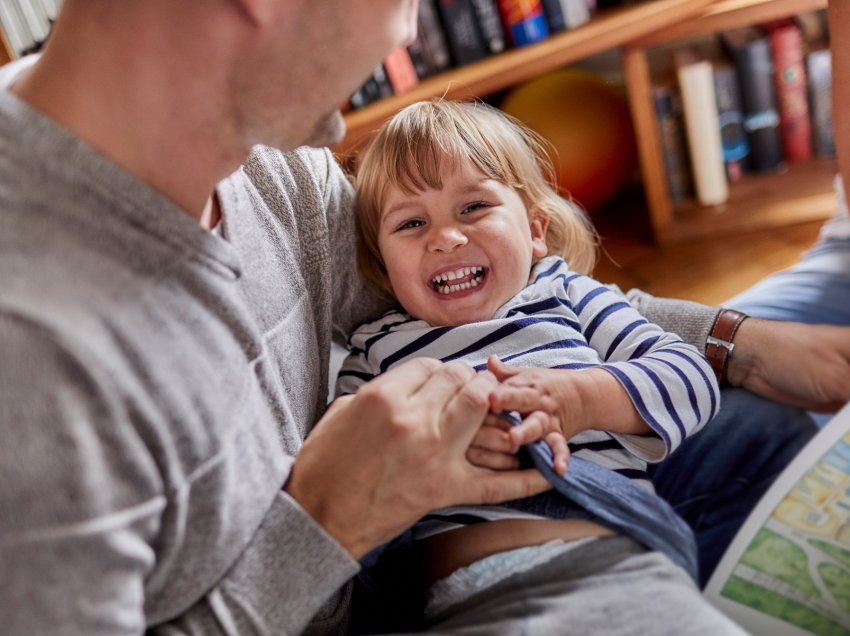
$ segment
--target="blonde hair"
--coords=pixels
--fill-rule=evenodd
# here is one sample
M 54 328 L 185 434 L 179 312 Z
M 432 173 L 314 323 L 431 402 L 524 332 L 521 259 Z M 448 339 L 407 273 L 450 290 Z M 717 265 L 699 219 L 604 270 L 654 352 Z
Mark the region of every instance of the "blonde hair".
M 563 257 L 574 271 L 590 275 L 596 260 L 597 236 L 583 210 L 558 194 L 552 164 L 546 152 L 546 142 L 518 120 L 479 101 L 456 102 L 436 99 L 416 103 L 404 108 L 382 126 L 360 155 L 356 175 L 358 239 L 358 264 L 366 280 L 385 292 L 391 292 L 385 266 L 378 245 L 378 232 L 381 214 L 389 187 L 411 194 L 429 188 L 442 189 L 443 163 L 470 161 L 486 176 L 516 190 L 529 208 L 536 206 L 549 221 L 546 237 L 548 252 Z

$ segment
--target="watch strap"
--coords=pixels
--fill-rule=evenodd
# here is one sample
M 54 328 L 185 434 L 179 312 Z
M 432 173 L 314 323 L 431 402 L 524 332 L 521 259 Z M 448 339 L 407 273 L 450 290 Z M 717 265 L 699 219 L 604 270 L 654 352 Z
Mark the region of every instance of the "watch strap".
M 731 309 L 722 309 L 718 314 L 706 341 L 705 350 L 705 355 L 716 375 L 719 383 L 723 385 L 727 385 L 727 371 L 729 362 L 734 350 L 734 337 L 741 324 L 748 316 L 741 312 Z

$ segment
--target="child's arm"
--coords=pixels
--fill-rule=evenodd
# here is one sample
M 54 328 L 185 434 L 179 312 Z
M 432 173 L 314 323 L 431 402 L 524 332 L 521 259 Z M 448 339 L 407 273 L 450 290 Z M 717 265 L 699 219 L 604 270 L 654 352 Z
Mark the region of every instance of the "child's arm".
M 507 386 L 496 388 L 499 407 L 516 408 L 515 404 L 548 411 L 565 420 L 564 432 L 568 437 L 581 430 L 592 429 L 610 431 L 631 452 L 648 461 L 658 461 L 674 449 L 689 435 L 698 430 L 714 416 L 719 404 L 719 390 L 713 373 L 703 355 L 676 336 L 647 321 L 620 295 L 588 277 L 569 272 L 560 278 L 556 292 L 565 306 L 571 309 L 588 344 L 597 351 L 603 363 L 594 369 L 579 371 L 553 370 L 522 370 L 515 374 Z M 521 398 L 510 385 L 526 384 L 526 396 Z M 653 431 L 657 436 L 633 435 L 639 431 Z M 559 410 L 554 405 L 555 395 L 559 402 Z M 634 420 L 636 414 L 644 425 Z

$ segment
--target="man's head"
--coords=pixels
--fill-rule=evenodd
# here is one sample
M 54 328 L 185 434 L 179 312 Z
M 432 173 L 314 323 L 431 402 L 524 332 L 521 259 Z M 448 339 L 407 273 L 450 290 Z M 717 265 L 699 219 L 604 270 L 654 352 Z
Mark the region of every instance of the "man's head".
M 74 64 L 99 73 L 117 92 L 131 81 L 138 82 L 135 99 L 155 98 L 162 104 L 182 98 L 183 110 L 169 104 L 171 118 L 195 117 L 220 134 L 222 143 L 239 143 L 246 149 L 257 143 L 287 149 L 306 144 L 323 145 L 337 142 L 343 133 L 338 109 L 391 50 L 410 42 L 415 35 L 418 0 L 204 0 L 200 3 L 165 0 L 66 0 L 57 23 L 53 49 L 61 49 L 66 71 Z M 106 73 L 115 74 L 120 67 L 126 70 L 125 82 L 119 84 Z M 153 95 L 145 95 L 143 87 L 148 86 Z

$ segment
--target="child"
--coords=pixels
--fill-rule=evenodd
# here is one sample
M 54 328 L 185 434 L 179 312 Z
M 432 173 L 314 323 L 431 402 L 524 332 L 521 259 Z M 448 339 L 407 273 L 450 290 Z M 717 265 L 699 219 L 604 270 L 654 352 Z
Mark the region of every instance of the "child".
M 359 328 L 350 339 L 350 353 L 338 377 L 337 394 L 353 393 L 367 380 L 406 360 L 421 356 L 464 361 L 480 371 L 489 368 L 505 383 L 491 398 L 493 411 L 545 412 L 549 418 L 530 418 L 511 431 L 485 426 L 477 439 L 479 464 L 495 468 L 515 445 L 542 436 L 545 423 L 555 421 L 571 445 L 572 465 L 564 481 L 535 460 L 556 488 L 582 506 L 542 507 L 534 503 L 495 507 L 458 507 L 428 515 L 415 530 L 438 563 L 429 578 L 438 579 L 475 561 L 503 570 L 514 552 L 559 536 L 571 540 L 604 535 L 603 525 L 635 537 L 687 567 L 676 551 L 682 534 L 658 540 L 670 527 L 683 525 L 652 492 L 645 471 L 647 461 L 659 461 L 716 414 L 719 391 L 708 363 L 695 349 L 642 318 L 621 296 L 587 276 L 595 259 L 595 240 L 583 213 L 555 193 L 544 148 L 524 126 L 484 104 L 436 101 L 410 105 L 385 124 L 361 155 L 357 178 L 360 266 L 367 279 L 396 298 L 403 309 Z M 493 577 L 491 570 L 474 582 L 449 576 L 431 588 L 428 613 L 435 621 Z M 566 485 L 577 467 L 604 485 L 578 495 Z M 481 519 L 509 525 L 506 534 L 495 524 L 475 524 Z M 535 561 L 534 551 L 517 557 L 522 564 Z M 608 517 L 609 507 L 618 509 L 619 518 Z M 559 460 L 558 444 L 552 440 L 555 460 Z M 537 534 L 540 527 L 557 529 Z

